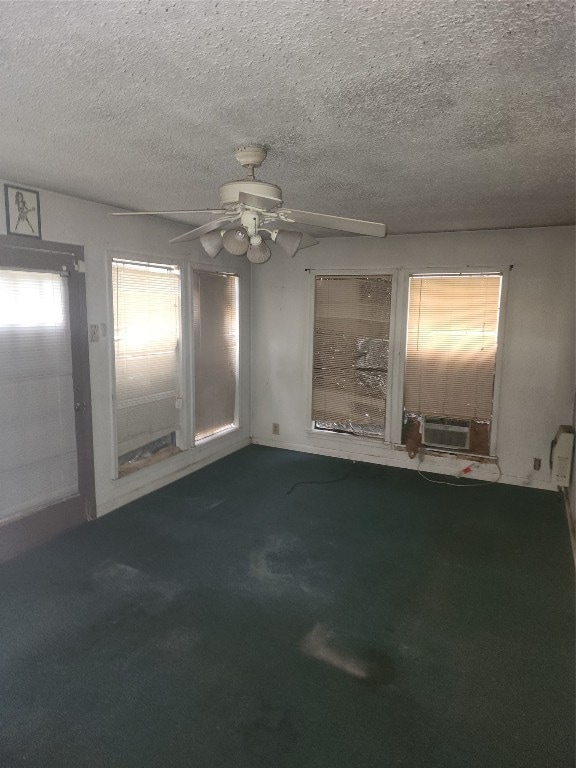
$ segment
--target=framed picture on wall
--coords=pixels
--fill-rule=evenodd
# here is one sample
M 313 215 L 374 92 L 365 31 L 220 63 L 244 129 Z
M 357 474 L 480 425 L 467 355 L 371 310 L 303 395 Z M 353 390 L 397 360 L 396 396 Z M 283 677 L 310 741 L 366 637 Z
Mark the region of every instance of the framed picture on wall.
M 41 239 L 41 222 L 39 192 L 15 185 L 4 184 L 6 216 L 6 228 L 7 234 L 23 235 Z

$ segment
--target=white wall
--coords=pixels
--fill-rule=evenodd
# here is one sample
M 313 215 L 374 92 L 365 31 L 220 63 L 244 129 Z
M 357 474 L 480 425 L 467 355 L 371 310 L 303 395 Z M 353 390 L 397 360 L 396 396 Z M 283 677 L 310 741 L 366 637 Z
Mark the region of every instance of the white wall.
M 113 422 L 110 336 L 90 345 L 97 508 L 101 515 L 248 443 L 251 436 L 260 443 L 414 468 L 406 454 L 380 442 L 341 435 L 317 435 L 308 430 L 309 357 L 311 349 L 310 276 L 305 269 L 371 269 L 515 265 L 510 275 L 504 346 L 504 359 L 497 449 L 504 481 L 549 488 L 548 452 L 558 424 L 572 422 L 575 347 L 574 290 L 575 286 L 574 227 L 566 227 L 402 236 L 391 236 L 382 241 L 368 238 L 330 238 L 288 260 L 277 252 L 268 263 L 254 267 L 252 274 L 252 427 L 250 431 L 250 269 L 247 261 L 221 253 L 213 262 L 197 244 L 168 245 L 169 239 L 185 230 L 185 226 L 159 219 L 117 219 L 107 215 L 111 208 L 55 193 L 41 192 L 43 240 L 82 245 L 85 251 L 88 316 L 89 324 L 112 323 L 108 248 L 161 257 L 186 256 L 198 264 L 216 265 L 238 272 L 241 278 L 241 339 L 240 430 L 119 480 L 113 480 Z M 427 459 L 425 469 L 456 472 L 462 465 L 452 459 Z M 533 457 L 542 458 L 541 472 L 533 472 Z M 280 437 L 272 437 L 272 421 L 280 424 Z
M 191 227 L 152 217 L 118 218 L 107 215 L 113 208 L 41 190 L 40 199 L 43 240 L 83 246 L 85 256 L 88 324 L 106 324 L 109 332 L 99 342 L 90 344 L 91 391 L 93 410 L 94 455 L 97 511 L 100 515 L 180 477 L 201 466 L 249 443 L 250 435 L 250 270 L 247 260 L 223 254 L 212 261 L 196 243 L 168 245 L 168 241 Z M 240 383 L 240 429 L 118 480 L 114 480 L 114 428 L 112 400 L 112 316 L 109 249 L 166 258 L 187 256 L 195 264 L 217 265 L 240 274 L 241 360 Z M 6 233 L 4 216 L 2 220 L 0 233 Z
M 559 424 L 572 422 L 571 406 L 574 381 L 574 227 L 543 228 L 397 236 L 379 240 L 367 238 L 329 238 L 287 260 L 278 254 L 267 263 L 254 268 L 252 275 L 253 308 L 252 321 L 252 437 L 258 443 L 413 468 L 417 465 L 405 453 L 377 441 L 342 435 L 318 434 L 309 430 L 308 402 L 310 383 L 311 324 L 310 309 L 311 276 L 305 269 L 385 269 L 389 267 L 426 268 L 492 267 L 514 264 L 510 273 L 506 313 L 497 448 L 503 481 L 550 489 L 548 460 L 550 444 Z M 427 457 L 423 468 L 441 472 L 457 472 L 464 464 L 457 459 Z M 497 468 L 490 466 L 476 471 L 477 477 L 494 477 Z M 280 423 L 280 437 L 272 437 L 272 422 Z M 533 458 L 541 458 L 541 471 L 533 470 Z

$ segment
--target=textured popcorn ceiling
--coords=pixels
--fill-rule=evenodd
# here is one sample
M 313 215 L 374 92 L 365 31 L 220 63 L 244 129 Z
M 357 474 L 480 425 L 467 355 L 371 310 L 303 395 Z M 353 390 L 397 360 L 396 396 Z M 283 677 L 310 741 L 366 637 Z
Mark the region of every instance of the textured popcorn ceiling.
M 281 185 L 287 204 L 300 208 L 388 222 L 391 233 L 564 224 L 574 220 L 574 6 L 566 0 L 259 0 L 200 0 L 188 2 L 63 2 L 0 2 L 0 175 L 15 181 L 133 209 L 217 206 L 217 186 L 242 174 L 231 153 L 236 146 L 250 142 L 266 144 L 271 150 L 260 176 Z

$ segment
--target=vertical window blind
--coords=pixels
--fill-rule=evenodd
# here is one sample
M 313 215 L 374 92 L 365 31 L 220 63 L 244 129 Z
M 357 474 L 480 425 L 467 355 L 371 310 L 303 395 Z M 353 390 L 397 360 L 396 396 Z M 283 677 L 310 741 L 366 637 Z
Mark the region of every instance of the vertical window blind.
M 113 259 L 113 281 L 117 438 L 119 455 L 135 450 L 176 431 L 179 427 L 179 413 L 177 399 L 180 395 L 180 273 L 178 267 L 134 262 Z
M 0 269 L 0 519 L 35 511 L 78 492 L 78 478 L 70 329 L 66 278 L 54 273 Z
M 194 344 L 194 361 L 195 383 L 194 397 L 195 437 L 200 440 L 233 426 L 236 421 L 236 396 L 238 376 L 238 276 L 207 271 L 193 271 Z
M 386 419 L 386 408 L 392 279 L 389 275 L 367 276 L 317 276 L 315 282 L 315 304 L 313 370 L 312 418 L 318 428 L 364 435 L 383 436 Z
M 471 274 L 467 275 L 414 275 L 410 278 L 406 357 L 404 406 L 406 411 L 422 415 L 459 419 L 475 419 L 488 420 L 492 418 L 493 394 L 501 284 L 501 274 Z

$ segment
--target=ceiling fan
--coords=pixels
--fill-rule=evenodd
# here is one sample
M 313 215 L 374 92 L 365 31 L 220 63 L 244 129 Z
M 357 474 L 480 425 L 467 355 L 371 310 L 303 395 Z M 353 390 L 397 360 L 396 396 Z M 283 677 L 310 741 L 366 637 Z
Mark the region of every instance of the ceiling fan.
M 287 256 L 294 256 L 298 249 L 317 244 L 317 240 L 303 232 L 295 231 L 294 225 L 314 226 L 373 237 L 384 237 L 386 233 L 386 224 L 303 211 L 283 206 L 282 191 L 278 185 L 255 179 L 255 169 L 261 166 L 267 155 L 266 149 L 258 146 L 246 146 L 235 150 L 235 158 L 248 171 L 245 179 L 225 183 L 219 188 L 221 209 L 213 209 L 178 211 L 120 212 L 111 215 L 121 216 L 188 214 L 211 214 L 217 216 L 213 220 L 171 240 L 170 243 L 190 241 L 198 238 L 206 252 L 214 259 L 223 248 L 230 253 L 239 256 L 245 255 L 253 263 L 264 263 L 270 258 L 271 252 L 266 240 L 271 239 Z

